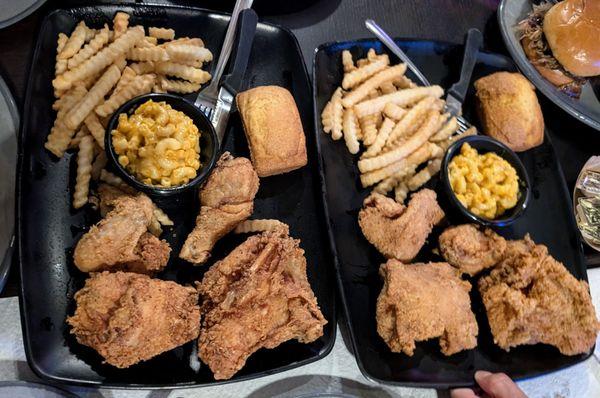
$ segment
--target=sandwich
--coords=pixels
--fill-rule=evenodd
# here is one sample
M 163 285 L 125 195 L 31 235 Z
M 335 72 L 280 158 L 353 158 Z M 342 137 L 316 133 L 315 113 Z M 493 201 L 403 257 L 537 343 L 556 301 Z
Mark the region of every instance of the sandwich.
M 566 0 L 559 2 L 543 2 L 538 5 L 534 5 L 531 13 L 517 25 L 522 46 L 526 55 L 541 75 L 562 91 L 573 97 L 578 98 L 582 87 L 586 82 L 588 78 L 600 75 L 600 0 Z

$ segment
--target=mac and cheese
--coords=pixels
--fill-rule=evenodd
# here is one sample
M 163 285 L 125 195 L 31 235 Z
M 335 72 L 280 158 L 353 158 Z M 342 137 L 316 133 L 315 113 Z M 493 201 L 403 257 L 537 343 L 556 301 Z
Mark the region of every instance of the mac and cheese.
M 200 133 L 190 117 L 179 111 L 174 110 L 166 103 L 149 100 L 143 104 L 129 117 L 125 114 L 119 115 L 119 122 L 117 128 L 112 131 L 112 140 L 114 149 L 118 156 L 119 163 L 141 182 L 150 185 L 169 187 L 186 184 L 197 175 L 197 171 L 200 167 Z
M 451 187 L 460 202 L 475 215 L 489 219 L 493 219 L 504 213 L 506 209 L 514 207 L 518 201 L 519 185 L 516 170 L 504 159 L 494 153 L 486 153 L 481 155 L 466 142 L 461 148 L 460 153 L 451 160 L 448 167 L 448 174 Z

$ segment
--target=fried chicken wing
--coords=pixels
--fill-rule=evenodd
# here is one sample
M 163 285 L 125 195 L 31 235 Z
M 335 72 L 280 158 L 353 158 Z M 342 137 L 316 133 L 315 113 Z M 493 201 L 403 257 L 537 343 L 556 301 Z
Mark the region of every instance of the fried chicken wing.
M 74 295 L 77 307 L 74 315 L 66 320 L 71 327 L 71 331 L 79 343 L 95 349 L 109 364 L 119 368 L 125 368 L 177 347 L 196 338 L 199 332 L 200 312 L 196 288 L 180 286 L 175 282 L 152 279 L 145 275 L 121 272 L 104 272 L 94 274 L 87 280 L 84 287 Z
M 101 217 L 105 217 L 114 207 L 113 204 L 115 200 L 127 196 L 133 197 L 137 196 L 133 193 L 126 192 L 117 187 L 108 184 L 102 183 L 97 187 L 97 192 L 99 200 L 99 209 Z
M 475 224 L 466 224 L 448 228 L 440 235 L 439 239 L 440 251 L 446 261 L 451 265 L 457 268 L 462 272 L 467 274 L 473 276 L 485 269 L 494 266 L 503 259 L 507 244 L 506 240 L 491 230 L 486 228 L 483 232 Z
M 562 354 L 573 355 L 589 352 L 595 342 L 600 326 L 591 299 L 587 282 L 576 279 L 563 265 L 548 254 L 547 248 L 543 245 L 536 245 L 528 236 L 522 241 L 509 242 L 505 255 L 505 259 L 486 276 L 480 279 L 479 287 L 495 343 L 506 351 L 518 345 L 543 343 L 555 346 Z
M 418 253 L 425 242 L 433 227 L 443 219 L 444 213 L 437 202 L 435 192 L 429 189 L 423 189 L 413 195 L 407 207 L 379 193 L 373 193 L 364 200 L 363 207 L 359 213 L 359 224 L 364 235 L 370 243 L 374 245 L 385 257 L 397 259 L 401 261 L 411 261 Z
M 194 264 L 202 264 L 209 258 L 210 252 L 217 241 L 232 230 L 241 222 L 245 220 L 252 214 L 254 198 L 258 190 L 259 182 L 258 176 L 251 163 L 248 159 L 242 157 L 234 158 L 229 152 L 225 152 L 218 161 L 216 166 L 200 191 L 201 210 L 196 220 L 196 226 L 188 236 L 179 254 L 180 258 L 184 259 Z
M 213 370 L 215 379 L 229 379 L 243 367 L 248 357 L 261 348 L 274 348 L 291 338 L 303 343 L 311 342 L 322 336 L 325 321 L 307 279 L 304 251 L 298 246 L 300 242 L 276 232 L 267 232 L 249 238 L 234 250 L 224 259 L 216 263 L 207 271 L 198 287 L 202 300 L 203 319 L 199 339 L 199 358 Z
M 75 247 L 74 256 L 74 263 L 82 272 L 91 272 L 105 270 L 129 270 L 144 273 L 152 273 L 160 270 L 166 266 L 171 249 L 166 241 L 162 241 L 147 233 L 148 227 L 151 221 L 154 207 L 151 200 L 145 195 L 132 196 L 128 195 L 114 197 L 111 203 L 112 208 L 101 221 L 84 234 Z
M 127 196 L 133 197 L 138 196 L 147 196 L 144 194 L 133 190 L 128 187 L 117 187 L 103 183 L 98 186 L 97 192 L 99 199 L 99 209 L 101 217 L 105 217 L 107 213 L 114 209 L 113 204 L 116 199 Z M 153 215 L 148 228 L 149 232 L 158 237 L 162 234 L 162 227 L 161 222 L 157 217 L 157 212 L 163 213 L 153 202 Z M 170 224 L 164 224 L 166 225 L 173 225 L 169 219 Z
M 471 309 L 469 292 L 472 284 L 461 279 L 458 271 L 446 263 L 428 263 L 404 264 L 392 258 L 380 267 L 380 274 L 383 278 L 384 285 L 377 301 L 376 315 L 378 332 L 393 352 L 402 352 L 410 356 L 414 354 L 415 342 L 438 337 L 442 353 L 446 355 L 451 355 L 460 351 L 474 348 L 477 344 L 478 325 Z
M 168 262 L 171 249 L 167 242 L 159 239 L 154 235 L 146 231 L 140 238 L 136 246 L 135 253 L 138 258 L 123 265 L 122 269 L 125 270 L 140 273 L 154 273 L 163 269 Z

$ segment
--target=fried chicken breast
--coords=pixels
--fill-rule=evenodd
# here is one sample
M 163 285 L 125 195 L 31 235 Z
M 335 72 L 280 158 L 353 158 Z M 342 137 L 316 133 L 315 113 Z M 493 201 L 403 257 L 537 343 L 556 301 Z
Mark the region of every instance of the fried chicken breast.
M 366 239 L 372 244 L 387 258 L 393 258 L 403 261 L 411 261 L 418 253 L 425 242 L 433 227 L 443 219 L 444 213 L 438 204 L 436 193 L 429 189 L 423 189 L 413 195 L 407 207 L 379 193 L 373 193 L 364 200 L 363 207 L 359 213 L 359 224 Z
M 595 343 L 600 326 L 590 296 L 588 284 L 584 281 L 577 280 L 563 265 L 548 254 L 547 248 L 543 245 L 536 245 L 527 235 L 523 241 L 509 242 L 505 255 L 505 259 L 486 276 L 479 280 L 479 288 L 487 313 L 488 319 L 495 343 L 507 351 L 518 345 L 543 343 L 555 346 L 564 355 L 574 355 L 589 352 Z
M 267 232 L 249 238 L 234 250 L 224 259 L 216 263 L 207 271 L 198 287 L 202 300 L 203 319 L 198 343 L 200 359 L 209 366 L 217 380 L 230 378 L 243 367 L 248 357 L 261 348 L 274 348 L 291 338 L 308 344 L 322 336 L 326 322 L 319 308 L 314 294 L 307 279 L 304 252 L 299 246 L 299 241 L 275 232 Z
M 451 265 L 457 268 L 462 272 L 467 274 L 473 276 L 485 269 L 494 266 L 503 259 L 507 244 L 506 240 L 491 230 L 486 228 L 483 232 L 475 224 L 465 224 L 448 228 L 439 236 L 439 244 L 441 253 L 446 261 Z
M 442 353 L 448 355 L 474 348 L 477 344 L 478 325 L 471 309 L 470 296 L 471 284 L 461 279 L 458 271 L 446 263 L 428 263 L 404 264 L 392 258 L 380 267 L 380 273 L 385 283 L 378 298 L 376 311 L 377 331 L 393 352 L 401 352 L 412 357 L 416 342 L 438 337 Z
M 112 208 L 100 222 L 93 226 L 78 242 L 74 251 L 74 263 L 82 272 L 92 272 L 106 270 L 129 270 L 144 273 L 152 273 L 163 269 L 167 264 L 171 249 L 166 241 L 158 239 L 147 232 L 153 215 L 154 206 L 151 200 L 145 195 L 132 196 L 128 195 L 123 195 L 114 198 L 110 203 Z
M 210 252 L 217 241 L 232 230 L 241 222 L 245 220 L 252 214 L 254 198 L 258 190 L 259 182 L 258 176 L 251 163 L 248 159 L 241 157 L 236 158 L 226 151 L 221 157 L 199 193 L 201 205 L 200 213 L 197 217 L 195 228 L 188 236 L 180 252 L 179 257 L 194 264 L 202 264 L 209 258 Z
M 198 294 L 195 288 L 181 286 L 174 282 L 155 279 L 135 273 L 115 272 L 116 273 L 103 272 L 94 274 L 87 280 L 84 287 L 75 294 L 76 308 L 75 314 L 67 319 L 67 323 L 72 327 L 71 331 L 79 343 L 95 349 L 110 365 L 120 368 L 126 368 L 179 346 L 198 337 L 200 318 L 200 310 L 198 304 Z

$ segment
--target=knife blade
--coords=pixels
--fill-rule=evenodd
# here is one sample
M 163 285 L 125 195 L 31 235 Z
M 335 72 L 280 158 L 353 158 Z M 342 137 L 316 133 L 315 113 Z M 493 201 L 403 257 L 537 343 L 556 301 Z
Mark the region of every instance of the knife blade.
M 218 94 L 217 101 L 211 122 L 215 128 L 220 143 L 222 146 L 230 114 L 233 108 L 235 96 L 242 88 L 243 79 L 251 50 L 256 28 L 258 18 L 256 13 L 251 9 L 246 9 L 240 13 L 239 19 L 237 41 L 235 53 L 230 62 L 229 74 L 224 77 Z

